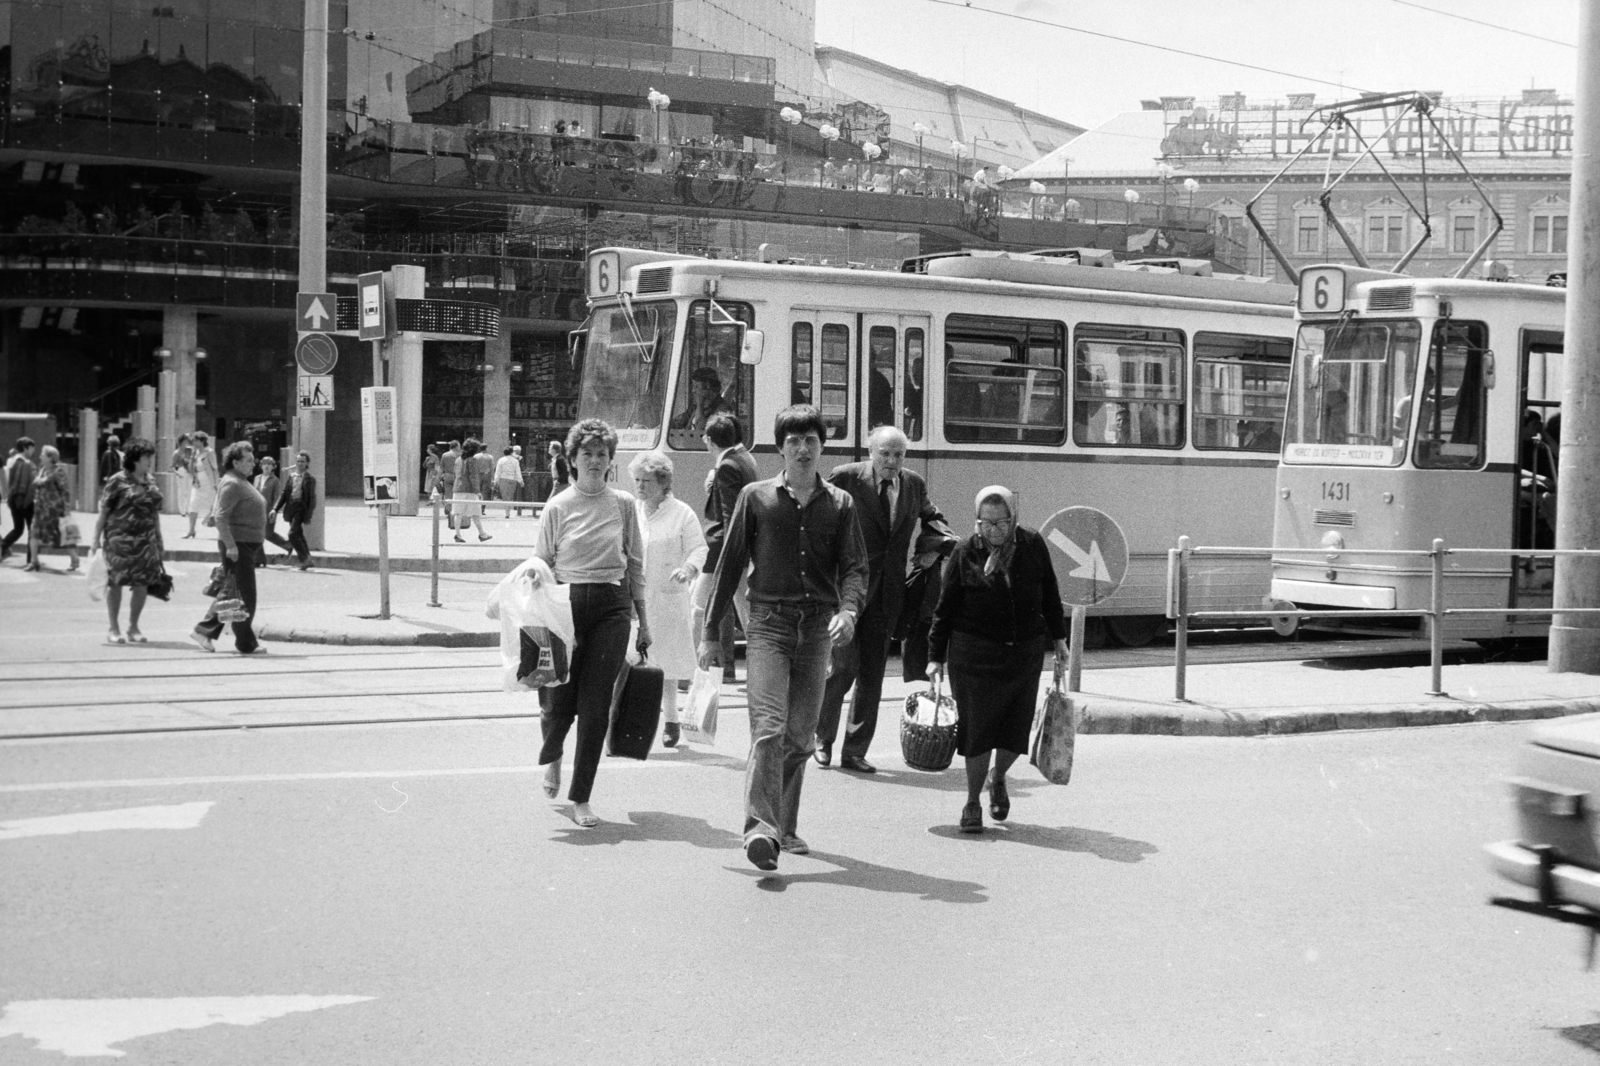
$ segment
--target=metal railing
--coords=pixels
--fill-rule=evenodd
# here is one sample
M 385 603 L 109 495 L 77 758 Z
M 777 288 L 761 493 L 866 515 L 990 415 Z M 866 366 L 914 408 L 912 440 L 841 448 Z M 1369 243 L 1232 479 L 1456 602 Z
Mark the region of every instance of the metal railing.
M 1429 618 L 1431 685 L 1428 696 L 1448 696 L 1442 685 L 1444 619 L 1450 616 L 1532 616 L 1566 614 L 1600 614 L 1600 607 L 1482 607 L 1448 608 L 1444 607 L 1445 565 L 1446 556 L 1484 556 L 1513 558 L 1600 557 L 1600 550 L 1581 549 L 1446 548 L 1443 538 L 1434 538 L 1431 550 L 1339 549 L 1340 556 L 1375 556 L 1426 559 L 1430 561 L 1430 606 L 1426 609 L 1389 609 L 1339 608 L 1308 610 L 1235 610 L 1189 611 L 1189 563 L 1193 557 L 1266 558 L 1289 555 L 1326 556 L 1332 552 L 1329 548 L 1192 547 L 1189 536 L 1180 536 L 1177 548 L 1168 550 L 1168 617 L 1175 621 L 1175 700 L 1185 703 L 1189 621 L 1221 621 L 1328 618 Z

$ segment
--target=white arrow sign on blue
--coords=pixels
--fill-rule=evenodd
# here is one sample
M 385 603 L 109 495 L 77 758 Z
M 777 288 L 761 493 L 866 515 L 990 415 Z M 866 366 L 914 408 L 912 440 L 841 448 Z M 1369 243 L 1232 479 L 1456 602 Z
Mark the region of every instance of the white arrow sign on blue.
M 1052 549 L 1050 553 L 1063 602 L 1076 606 L 1093 606 L 1109 599 L 1119 588 L 1126 574 L 1129 558 L 1126 539 L 1117 523 L 1103 512 L 1093 508 L 1079 506 L 1062 509 L 1051 515 L 1040 527 L 1041 534 Z
M 298 332 L 323 332 L 336 327 L 337 301 L 333 293 L 297 293 L 296 300 L 297 328 Z

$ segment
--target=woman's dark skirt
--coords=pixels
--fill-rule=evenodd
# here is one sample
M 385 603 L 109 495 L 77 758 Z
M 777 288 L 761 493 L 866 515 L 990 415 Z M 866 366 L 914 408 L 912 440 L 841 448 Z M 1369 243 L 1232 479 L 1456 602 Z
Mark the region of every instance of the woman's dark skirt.
M 958 709 L 957 751 L 964 757 L 979 756 L 997 748 L 1020 754 L 1027 752 L 1047 642 L 1043 636 L 1013 646 L 960 632 L 952 634 L 948 652 L 948 670 L 951 692 Z

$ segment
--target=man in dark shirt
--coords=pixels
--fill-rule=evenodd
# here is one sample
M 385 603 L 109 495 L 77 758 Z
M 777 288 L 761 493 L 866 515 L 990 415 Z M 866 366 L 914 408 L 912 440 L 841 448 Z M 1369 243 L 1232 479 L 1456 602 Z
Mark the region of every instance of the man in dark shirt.
M 106 449 L 102 454 L 99 461 L 99 476 L 103 486 L 113 476 L 122 469 L 122 453 L 120 449 L 120 439 L 114 435 L 107 437 Z
M 709 418 L 702 440 L 713 457 L 713 468 L 707 480 L 704 512 L 707 553 L 702 575 L 694 591 L 693 605 L 702 618 L 696 622 L 696 631 L 700 630 L 704 610 L 708 606 L 715 572 L 737 499 L 744 486 L 758 479 L 758 469 L 748 450 L 744 447 L 742 430 L 736 418 L 728 412 L 719 412 Z M 734 653 L 735 649 L 733 612 L 724 613 L 720 636 L 721 658 L 724 682 L 735 681 Z M 735 605 L 742 620 L 746 618 L 748 605 L 742 595 L 736 595 Z
M 718 630 L 748 563 L 754 563 L 749 579 L 750 620 L 746 631 L 751 749 L 747 763 L 745 841 L 746 857 L 760 870 L 776 870 L 779 849 L 805 855 L 810 849 L 796 833 L 804 770 L 813 748 L 832 645 L 849 643 L 867 591 L 868 573 L 865 548 L 851 495 L 824 482 L 816 472 L 826 425 L 814 406 L 795 405 L 778 412 L 774 434 L 785 465 L 780 476 L 748 485 L 740 492 L 722 549 L 699 651 L 700 666 L 708 669 L 716 659 Z

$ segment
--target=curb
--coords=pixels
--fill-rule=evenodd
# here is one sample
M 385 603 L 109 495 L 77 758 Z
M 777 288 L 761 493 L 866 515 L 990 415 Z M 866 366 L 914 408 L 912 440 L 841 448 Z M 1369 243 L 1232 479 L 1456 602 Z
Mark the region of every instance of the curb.
M 513 558 L 440 559 L 439 573 L 488 573 L 505 574 L 525 561 L 525 557 Z M 333 555 L 313 552 L 311 560 L 314 568 L 357 571 L 377 573 L 379 557 L 366 555 Z M 168 561 L 187 562 L 218 563 L 218 552 L 193 549 L 170 549 L 163 552 L 163 558 Z M 432 560 L 408 557 L 390 557 L 389 568 L 392 573 L 430 573 Z
M 1317 732 L 1535 720 L 1600 712 L 1600 698 L 1523 701 L 1503 703 L 1464 703 L 1442 699 L 1440 703 L 1380 705 L 1363 708 L 1281 710 L 1266 708 L 1244 712 L 1197 706 L 1177 711 L 1171 705 L 1096 698 L 1075 701 L 1080 712 L 1079 734 L 1095 734 L 1245 737 L 1290 735 Z
M 404 633 L 358 633 L 321 629 L 299 628 L 284 624 L 268 621 L 257 623 L 256 632 L 260 639 L 278 642 L 352 646 L 425 646 L 445 648 L 486 648 L 499 647 L 499 633 L 461 631 L 447 631 Z

